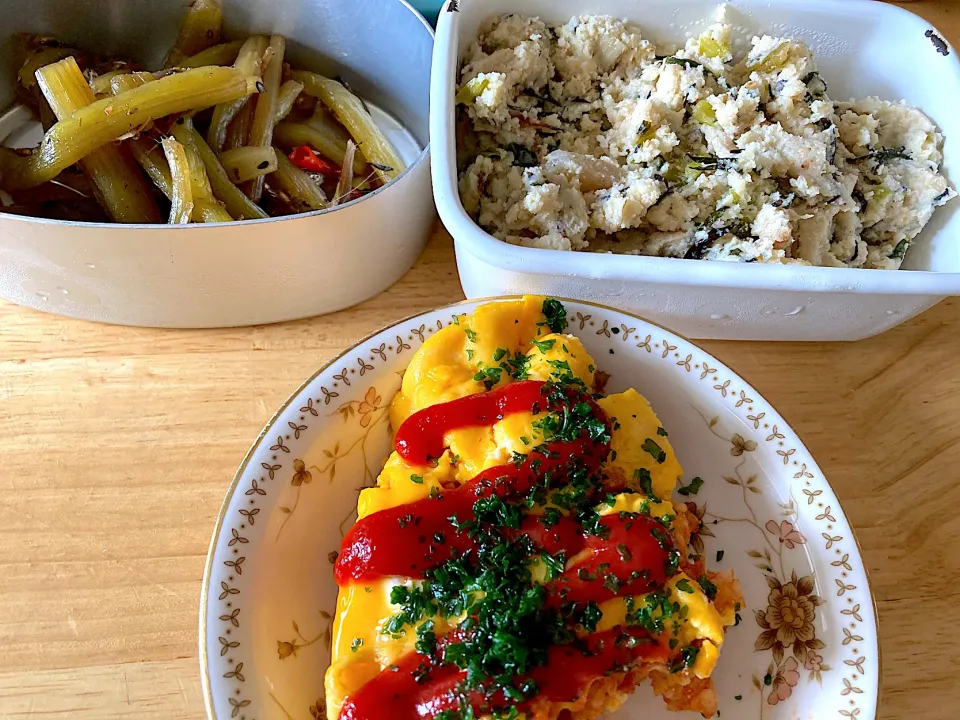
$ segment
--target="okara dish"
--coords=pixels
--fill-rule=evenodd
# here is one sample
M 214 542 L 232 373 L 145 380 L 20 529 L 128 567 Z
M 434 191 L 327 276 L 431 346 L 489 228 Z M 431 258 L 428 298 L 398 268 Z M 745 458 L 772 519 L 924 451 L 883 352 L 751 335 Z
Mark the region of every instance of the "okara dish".
M 177 41 L 159 72 L 143 72 L 125 61 L 109 60 L 48 38 L 21 37 L 25 59 L 18 74 L 17 98 L 36 113 L 46 132 L 40 145 L 29 154 L 0 151 L 0 188 L 7 192 L 4 212 L 75 221 L 178 224 L 258 219 L 324 209 L 361 197 L 400 175 L 406 167 L 397 152 L 375 123 L 362 100 L 341 83 L 304 70 L 292 70 L 284 60 L 286 39 L 277 34 L 221 43 L 222 12 L 218 0 L 195 0 L 184 20 Z
M 486 231 L 505 242 L 532 247 L 734 261 L 898 270 L 911 243 L 939 207 L 957 194 L 940 173 L 942 137 L 934 123 L 919 109 L 873 97 L 849 102 L 832 102 L 808 47 L 799 41 L 766 35 L 753 38 L 748 52 L 735 53 L 731 25 L 719 22 L 674 52 L 643 39 L 639 27 L 607 16 L 582 16 L 556 26 L 519 15 L 505 15 L 486 23 L 464 57 L 457 102 L 461 109 L 459 131 L 460 194 L 464 207 Z
M 325 690 L 329 720 L 438 718 L 457 720 L 476 717 L 589 720 L 617 707 L 647 678 L 671 710 L 694 710 L 708 717 L 717 711 L 717 698 L 710 680 L 727 627 L 736 623 L 743 596 L 734 574 L 709 571 L 688 544 L 700 521 L 683 503 L 670 501 L 682 472 L 664 429 L 646 400 L 634 390 L 603 396 L 605 376 L 574 335 L 564 335 L 565 309 L 557 300 L 527 299 L 488 304 L 429 338 L 411 360 L 389 412 L 396 444 L 374 487 L 360 492 L 357 523 L 345 534 L 335 566 L 339 595 Z

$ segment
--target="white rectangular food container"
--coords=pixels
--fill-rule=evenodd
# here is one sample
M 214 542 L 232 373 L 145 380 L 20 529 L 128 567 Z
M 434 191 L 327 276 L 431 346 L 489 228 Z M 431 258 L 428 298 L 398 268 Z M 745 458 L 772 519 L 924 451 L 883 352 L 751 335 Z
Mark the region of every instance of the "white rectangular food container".
M 518 12 L 560 22 L 580 14 L 607 14 L 637 22 L 646 36 L 658 42 L 682 44 L 685 37 L 698 32 L 713 20 L 721 3 L 698 0 L 459 0 L 441 11 L 433 60 L 430 121 L 434 193 L 440 216 L 454 238 L 463 289 L 469 298 L 520 293 L 535 293 L 599 301 L 643 315 L 689 337 L 755 340 L 854 340 L 876 335 L 930 308 L 946 296 L 960 294 L 960 199 L 939 209 L 907 255 L 902 271 L 763 265 L 546 250 L 515 246 L 496 240 L 473 222 L 460 203 L 457 180 L 454 96 L 460 56 L 484 20 L 498 13 Z M 871 0 L 734 0 L 726 5 L 726 18 L 744 35 L 768 33 L 801 39 L 811 46 L 834 101 L 874 95 L 890 100 L 903 100 L 926 111 L 946 136 L 944 169 L 954 187 L 960 180 L 960 67 L 956 52 L 928 22 L 900 8 Z

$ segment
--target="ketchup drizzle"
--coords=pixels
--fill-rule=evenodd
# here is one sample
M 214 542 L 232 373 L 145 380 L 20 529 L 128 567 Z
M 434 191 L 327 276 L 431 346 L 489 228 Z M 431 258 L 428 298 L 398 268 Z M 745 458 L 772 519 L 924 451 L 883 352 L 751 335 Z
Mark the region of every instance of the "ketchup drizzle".
M 433 717 L 445 710 L 459 710 L 462 700 L 480 713 L 508 708 L 510 704 L 516 704 L 519 710 L 527 710 L 534 700 L 518 702 L 507 701 L 501 690 L 489 696 L 477 691 L 464 698 L 456 688 L 466 677 L 466 672 L 451 664 L 441 665 L 418 682 L 419 670 L 430 662 L 430 658 L 418 653 L 411 653 L 398 661 L 397 670 L 386 670 L 346 700 L 341 707 L 338 720 L 420 720 Z M 533 670 L 528 677 L 536 682 L 539 692 L 535 699 L 553 702 L 571 702 L 596 678 L 640 660 L 666 662 L 670 653 L 641 630 L 616 628 L 592 634 L 579 643 L 553 646 L 549 649 L 547 663 Z

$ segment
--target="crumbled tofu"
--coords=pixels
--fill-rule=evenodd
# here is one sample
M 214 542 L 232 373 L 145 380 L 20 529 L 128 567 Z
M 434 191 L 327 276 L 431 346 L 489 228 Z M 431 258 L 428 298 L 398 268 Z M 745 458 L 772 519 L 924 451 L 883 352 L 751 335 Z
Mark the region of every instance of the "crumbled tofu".
M 790 215 L 787 211 L 768 204 L 762 207 L 752 225 L 752 235 L 757 238 L 756 245 L 760 252 L 759 259 L 771 259 L 775 257 L 786 257 L 784 252 L 792 243 L 792 227 Z
M 465 208 L 483 228 L 504 242 L 533 247 L 745 262 L 895 269 L 936 209 L 957 195 L 941 172 L 943 136 L 921 110 L 874 97 L 833 103 L 809 48 L 799 41 L 768 35 L 752 38 L 748 52 L 735 56 L 732 26 L 719 21 L 669 55 L 646 39 L 638 26 L 607 16 L 582 16 L 554 25 L 513 13 L 487 21 L 465 54 L 457 97 L 462 114 L 460 195 Z
M 590 214 L 591 225 L 607 233 L 613 233 L 623 229 L 636 227 L 644 217 L 649 209 L 662 195 L 662 183 L 653 179 L 641 177 L 636 171 L 630 171 L 624 183 L 606 191 L 597 192 Z

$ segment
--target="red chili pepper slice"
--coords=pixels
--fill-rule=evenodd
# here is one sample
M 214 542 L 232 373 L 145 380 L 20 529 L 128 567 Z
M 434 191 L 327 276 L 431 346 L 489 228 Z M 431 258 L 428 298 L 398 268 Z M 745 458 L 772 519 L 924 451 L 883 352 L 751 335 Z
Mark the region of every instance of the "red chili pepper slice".
M 297 167 L 306 171 L 318 173 L 329 176 L 335 177 L 339 177 L 341 169 L 337 166 L 316 153 L 308 146 L 304 145 L 293 149 L 288 156 L 291 162 Z

